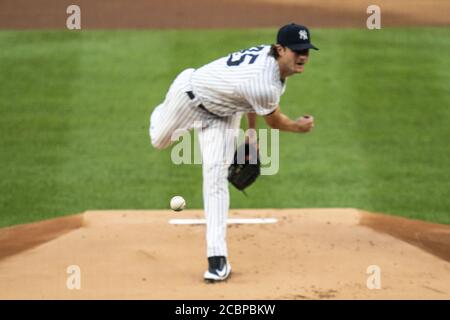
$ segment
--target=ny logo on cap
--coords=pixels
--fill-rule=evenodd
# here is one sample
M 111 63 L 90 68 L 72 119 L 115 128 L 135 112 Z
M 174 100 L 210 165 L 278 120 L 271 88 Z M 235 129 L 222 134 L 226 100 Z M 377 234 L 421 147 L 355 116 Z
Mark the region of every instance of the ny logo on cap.
M 307 32 L 304 30 L 300 30 L 299 32 L 299 36 L 301 40 L 307 40 L 308 38 Z

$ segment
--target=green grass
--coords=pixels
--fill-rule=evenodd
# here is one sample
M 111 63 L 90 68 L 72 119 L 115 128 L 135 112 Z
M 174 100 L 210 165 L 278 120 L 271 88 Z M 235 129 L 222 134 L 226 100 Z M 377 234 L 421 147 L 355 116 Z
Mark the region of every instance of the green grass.
M 202 208 L 201 166 L 175 166 L 170 161 L 170 150 L 158 151 L 151 148 L 148 136 L 148 119 L 152 108 L 161 102 L 173 78 L 185 67 L 198 67 L 230 52 L 262 43 L 272 43 L 275 30 L 202 31 L 47 31 L 0 31 L 0 227 L 80 212 L 89 209 L 146 209 L 167 208 L 170 197 L 179 194 L 185 196 L 189 208 Z M 306 112 L 315 115 L 316 127 L 313 133 L 306 135 L 280 133 L 280 169 L 277 175 L 263 177 L 248 190 L 249 198 L 232 189 L 232 208 L 294 207 L 352 207 L 450 224 L 450 125 L 450 28 L 416 28 L 411 29 L 353 30 L 313 30 L 313 41 L 322 50 L 312 53 L 305 73 L 290 79 L 281 103 L 283 111 L 294 118 Z

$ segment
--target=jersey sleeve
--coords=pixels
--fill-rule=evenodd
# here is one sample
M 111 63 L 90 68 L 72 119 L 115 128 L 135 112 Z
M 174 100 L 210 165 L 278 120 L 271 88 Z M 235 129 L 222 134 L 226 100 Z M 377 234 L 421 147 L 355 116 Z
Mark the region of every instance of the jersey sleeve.
M 254 79 L 243 84 L 240 89 L 241 94 L 246 101 L 251 105 L 257 115 L 263 116 L 267 115 L 273 112 L 277 107 L 280 101 L 280 94 L 278 89 L 272 84 L 268 83 L 262 79 Z

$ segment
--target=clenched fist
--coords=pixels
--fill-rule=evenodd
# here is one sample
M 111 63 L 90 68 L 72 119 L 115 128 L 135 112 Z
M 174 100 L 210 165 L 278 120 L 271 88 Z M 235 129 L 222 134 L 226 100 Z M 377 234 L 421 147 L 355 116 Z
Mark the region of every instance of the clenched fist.
M 297 119 L 296 121 L 298 125 L 298 131 L 301 132 L 305 133 L 311 131 L 314 126 L 314 120 L 313 116 L 309 115 L 303 115 L 303 116 Z

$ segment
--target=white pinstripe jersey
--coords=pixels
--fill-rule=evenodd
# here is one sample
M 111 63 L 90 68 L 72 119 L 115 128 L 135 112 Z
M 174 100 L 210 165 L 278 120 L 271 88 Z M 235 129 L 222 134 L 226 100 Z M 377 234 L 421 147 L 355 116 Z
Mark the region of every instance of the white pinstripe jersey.
M 194 93 L 208 110 L 217 115 L 222 116 L 228 116 L 240 112 L 255 112 L 259 115 L 267 115 L 274 111 L 279 103 L 281 95 L 285 92 L 285 84 L 280 79 L 280 73 L 278 64 L 275 58 L 268 55 L 271 46 L 264 45 L 246 49 L 216 60 L 196 70 L 191 77 L 191 85 Z

